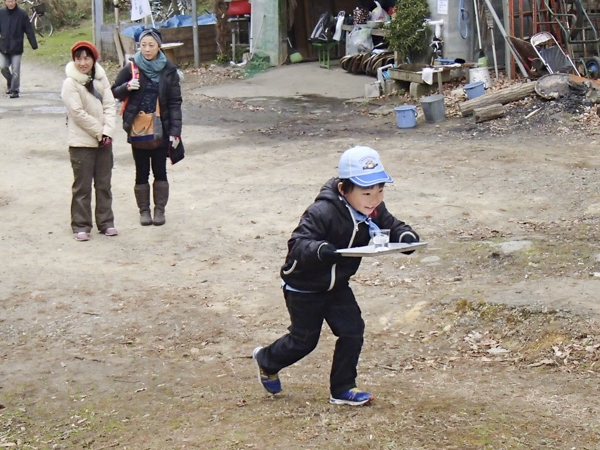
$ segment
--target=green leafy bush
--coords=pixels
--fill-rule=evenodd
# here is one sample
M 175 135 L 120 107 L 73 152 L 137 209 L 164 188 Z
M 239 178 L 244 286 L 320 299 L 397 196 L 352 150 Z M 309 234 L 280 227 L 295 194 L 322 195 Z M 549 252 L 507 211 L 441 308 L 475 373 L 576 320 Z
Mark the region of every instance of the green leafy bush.
M 394 13 L 391 18 L 390 22 L 384 26 L 385 36 L 391 50 L 398 52 L 398 61 L 403 62 L 408 58 L 412 59 L 416 56 L 425 52 L 428 47 L 428 40 L 430 33 L 428 27 L 423 25 L 426 18 L 430 16 L 429 6 L 427 0 L 401 0 L 396 4 Z
M 47 13 L 51 19 L 55 28 L 59 28 L 64 26 L 75 27 L 79 25 L 82 20 L 89 19 L 91 16 L 91 6 L 92 2 L 88 0 L 41 0 L 47 4 Z

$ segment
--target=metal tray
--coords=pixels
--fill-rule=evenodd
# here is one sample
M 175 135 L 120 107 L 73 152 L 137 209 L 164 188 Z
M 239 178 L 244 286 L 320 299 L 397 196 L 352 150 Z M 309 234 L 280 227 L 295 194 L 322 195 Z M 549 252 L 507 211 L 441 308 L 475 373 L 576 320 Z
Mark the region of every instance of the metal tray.
M 345 257 L 373 257 L 385 255 L 392 253 L 403 253 L 416 250 L 417 249 L 424 248 L 427 244 L 427 242 L 419 242 L 410 244 L 402 243 L 390 243 L 388 248 L 384 248 L 386 247 L 375 249 L 374 245 L 342 249 L 336 251 Z

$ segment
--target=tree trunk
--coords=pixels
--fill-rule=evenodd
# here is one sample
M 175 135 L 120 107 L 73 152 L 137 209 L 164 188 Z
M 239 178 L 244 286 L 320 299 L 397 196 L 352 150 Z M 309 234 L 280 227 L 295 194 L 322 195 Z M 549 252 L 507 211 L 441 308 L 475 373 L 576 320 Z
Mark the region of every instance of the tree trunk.
M 227 20 L 228 20 L 227 12 L 230 5 L 223 0 L 214 0 L 213 6 L 213 10 L 215 14 L 217 23 L 216 21 L 217 32 L 216 41 L 218 48 L 219 53 L 223 55 L 228 55 L 229 48 L 228 45 L 228 37 L 229 33 Z
M 529 82 L 503 89 L 494 93 L 487 94 L 459 104 L 459 108 L 463 117 L 472 114 L 474 109 L 498 103 L 505 104 L 522 99 L 534 93 L 536 82 Z
M 474 109 L 473 112 L 475 118 L 475 122 L 479 123 L 498 118 L 503 116 L 505 112 L 505 109 L 503 105 L 499 103 Z
M 568 75 L 570 84 L 573 84 L 577 86 L 585 86 L 589 85 L 592 89 L 600 90 L 600 81 L 579 76 L 578 76 L 574 74 L 570 74 Z

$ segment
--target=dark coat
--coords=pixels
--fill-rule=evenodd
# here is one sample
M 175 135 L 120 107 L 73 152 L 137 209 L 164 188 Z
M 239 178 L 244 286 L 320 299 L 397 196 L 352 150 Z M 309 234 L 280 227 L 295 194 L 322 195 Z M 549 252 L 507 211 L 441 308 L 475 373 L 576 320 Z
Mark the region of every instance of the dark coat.
M 314 203 L 307 208 L 288 242 L 288 254 L 280 273 L 283 281 L 298 290 L 323 292 L 347 286 L 350 277 L 355 274 L 359 267 L 362 258 L 342 258 L 335 264 L 327 264 L 318 258 L 318 248 L 325 243 L 330 243 L 338 249 L 369 245 L 370 237 L 368 224 L 364 222 L 356 223 L 350 209 L 342 199 L 337 187 L 339 180 L 334 178 L 330 180 L 323 186 Z M 413 233 L 417 242 L 420 238 L 408 225 L 393 216 L 382 202 L 371 216 L 372 221 L 382 229 L 390 229 L 390 242 L 399 242 L 401 235 L 406 231 Z
M 181 136 L 182 126 L 182 99 L 180 83 L 180 78 L 175 65 L 168 61 L 160 76 L 159 81 L 159 94 L 158 98 L 160 107 L 160 115 L 163 126 L 165 141 L 170 136 Z M 129 134 L 134 120 L 140 108 L 144 95 L 145 89 L 149 80 L 140 69 L 140 89 L 135 91 L 127 91 L 127 82 L 132 79 L 131 64 L 128 63 L 119 73 L 111 89 L 115 98 L 122 101 L 128 99 L 127 104 L 123 113 L 123 129 Z
M 24 35 L 26 35 L 31 46 L 34 50 L 38 48 L 37 42 L 33 28 L 29 20 L 27 13 L 17 5 L 12 10 L 5 7 L 0 9 L 0 52 L 11 55 L 16 54 L 22 54 L 24 50 Z

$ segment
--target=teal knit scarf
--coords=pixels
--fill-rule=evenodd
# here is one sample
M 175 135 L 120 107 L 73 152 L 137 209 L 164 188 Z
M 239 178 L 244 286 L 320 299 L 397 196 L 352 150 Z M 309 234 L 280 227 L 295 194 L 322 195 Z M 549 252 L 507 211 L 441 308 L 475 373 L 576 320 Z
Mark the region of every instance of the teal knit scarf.
M 148 60 L 142 55 L 140 51 L 137 51 L 134 56 L 134 62 L 147 77 L 154 82 L 158 82 L 162 71 L 166 65 L 167 59 L 163 52 L 160 50 L 157 56 L 154 60 Z

